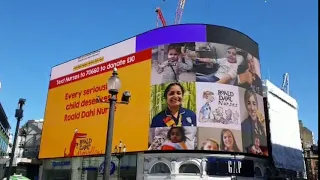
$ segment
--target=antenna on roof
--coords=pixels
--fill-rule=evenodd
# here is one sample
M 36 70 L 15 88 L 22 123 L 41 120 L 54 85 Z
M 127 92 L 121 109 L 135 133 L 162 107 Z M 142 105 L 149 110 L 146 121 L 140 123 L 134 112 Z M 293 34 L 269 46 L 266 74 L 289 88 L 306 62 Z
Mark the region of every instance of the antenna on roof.
M 268 67 L 268 80 L 271 81 L 270 72 Z

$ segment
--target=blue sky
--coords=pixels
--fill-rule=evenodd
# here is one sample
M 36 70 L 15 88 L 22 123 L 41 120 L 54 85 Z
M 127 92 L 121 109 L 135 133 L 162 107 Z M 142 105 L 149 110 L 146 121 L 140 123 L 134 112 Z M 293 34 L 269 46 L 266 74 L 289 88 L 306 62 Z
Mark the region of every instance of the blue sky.
M 17 1 L 10 1 L 2 0 L 0 4 L 0 79 L 2 86 L 0 93 L 0 100 L 3 105 L 12 126 L 15 126 L 14 110 L 17 106 L 17 102 L 20 97 L 27 98 L 24 120 L 43 118 L 50 72 L 52 66 L 114 43 L 148 30 L 155 28 L 156 20 L 154 10 L 157 5 L 161 5 L 165 17 L 170 25 L 173 21 L 177 0 L 168 0 L 164 3 L 160 0 L 142 0 L 136 1 L 128 0 L 118 1 L 98 0 L 94 1 L 72 0 L 63 0 L 47 1 L 39 0 Z M 318 0 L 270 0 L 266 2 L 259 0 L 187 0 L 182 23 L 205 23 L 226 26 L 242 31 L 259 43 L 262 74 L 264 78 L 269 76 L 274 84 L 280 86 L 284 72 L 288 72 L 290 76 L 290 88 L 293 97 L 297 99 L 300 108 L 299 117 L 304 123 L 309 128 L 318 136 Z

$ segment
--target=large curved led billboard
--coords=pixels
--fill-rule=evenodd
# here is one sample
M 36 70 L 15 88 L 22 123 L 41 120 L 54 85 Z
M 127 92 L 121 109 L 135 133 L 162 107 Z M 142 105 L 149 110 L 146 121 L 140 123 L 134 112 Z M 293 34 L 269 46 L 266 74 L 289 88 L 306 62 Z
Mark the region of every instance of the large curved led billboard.
M 113 147 L 121 141 L 129 152 L 161 150 L 165 151 L 176 150 L 187 150 L 222 151 L 268 155 L 266 131 L 262 93 L 262 87 L 258 49 L 258 45 L 247 36 L 237 31 L 227 28 L 218 26 L 198 24 L 184 24 L 164 27 L 150 31 L 108 47 L 90 53 L 52 68 L 45 115 L 39 158 L 67 157 L 104 154 L 105 148 L 108 114 L 108 104 L 97 103 L 96 99 L 97 95 L 108 101 L 109 95 L 107 89 L 106 81 L 111 75 L 113 68 L 117 67 L 122 86 L 119 95 L 128 90 L 132 95 L 129 105 L 117 105 L 115 115 L 115 124 L 113 138 Z

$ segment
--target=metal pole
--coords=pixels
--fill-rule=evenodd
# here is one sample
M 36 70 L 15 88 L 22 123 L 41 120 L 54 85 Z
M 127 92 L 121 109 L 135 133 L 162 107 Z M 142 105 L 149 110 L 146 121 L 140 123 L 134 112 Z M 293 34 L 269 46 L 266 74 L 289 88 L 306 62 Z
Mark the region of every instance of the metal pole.
M 121 167 L 121 157 L 118 157 L 118 162 L 119 160 L 118 165 L 118 180 L 120 180 L 121 176 L 120 177 Z
M 14 140 L 12 150 L 10 156 L 9 166 L 7 174 L 7 180 L 9 180 L 11 173 L 12 166 L 15 152 L 17 140 L 18 130 L 19 130 L 20 120 L 22 119 L 18 118 L 15 131 Z
M 106 180 L 110 180 L 110 167 L 111 161 L 112 145 L 113 135 L 114 123 L 114 119 L 115 107 L 117 99 L 116 96 L 117 92 L 114 92 L 110 90 L 111 97 L 109 100 L 110 105 L 109 110 L 109 114 L 107 132 L 106 142 L 105 153 L 105 169 L 103 179 Z
M 10 178 L 12 166 L 14 158 L 15 151 L 17 140 L 18 133 L 19 129 L 20 122 L 23 116 L 23 106 L 25 102 L 25 99 L 19 99 L 19 107 L 20 108 L 16 109 L 16 113 L 15 116 L 17 119 L 16 127 L 15 132 L 13 145 L 10 157 L 9 166 L 7 174 L 7 180 L 11 179 Z

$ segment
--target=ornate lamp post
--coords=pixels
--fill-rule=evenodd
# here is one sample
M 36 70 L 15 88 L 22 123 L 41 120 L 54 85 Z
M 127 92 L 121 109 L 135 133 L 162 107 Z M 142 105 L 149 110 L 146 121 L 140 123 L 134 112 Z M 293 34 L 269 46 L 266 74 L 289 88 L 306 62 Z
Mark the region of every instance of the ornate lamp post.
M 107 82 L 107 86 L 108 90 L 111 95 L 111 97 L 106 101 L 102 100 L 98 95 L 97 99 L 98 103 L 109 103 L 110 107 L 109 108 L 109 112 L 108 123 L 106 140 L 105 155 L 105 163 L 104 168 L 105 166 L 103 177 L 104 180 L 110 180 L 110 167 L 111 163 L 112 143 L 114 124 L 114 120 L 115 108 L 116 104 L 128 104 L 131 96 L 131 94 L 128 90 L 124 92 L 120 102 L 118 102 L 117 97 L 117 95 L 121 87 L 121 82 L 118 76 L 117 70 L 118 69 L 114 68 L 112 75 L 108 80 Z
M 9 180 L 11 175 L 12 166 L 14 157 L 15 151 L 17 140 L 19 128 L 20 122 L 22 120 L 23 116 L 23 107 L 26 101 L 26 99 L 20 98 L 18 102 L 18 108 L 16 109 L 15 116 L 17 119 L 16 127 L 15 132 L 13 144 L 12 151 L 11 150 L 9 165 L 7 175 L 7 180 Z

